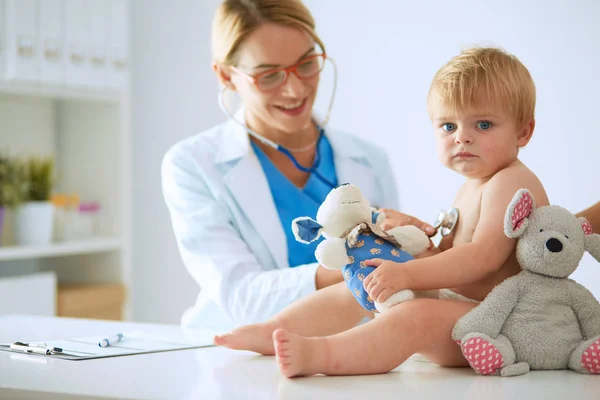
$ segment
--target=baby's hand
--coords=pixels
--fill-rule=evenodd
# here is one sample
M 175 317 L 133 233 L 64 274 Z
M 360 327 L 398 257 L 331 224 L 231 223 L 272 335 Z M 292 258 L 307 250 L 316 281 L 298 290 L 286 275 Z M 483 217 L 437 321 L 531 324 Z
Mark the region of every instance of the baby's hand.
M 415 217 L 397 211 L 392 209 L 383 208 L 378 211 L 385 213 L 386 218 L 379 227 L 385 231 L 391 229 L 398 226 L 413 225 L 424 231 L 429 237 L 435 234 L 435 228 L 429 224 L 422 221 Z
M 377 259 L 366 260 L 365 265 L 377 268 L 366 277 L 363 282 L 364 289 L 372 299 L 380 303 L 384 302 L 391 295 L 401 290 L 408 289 L 406 277 L 403 266 L 399 263 L 376 258 Z

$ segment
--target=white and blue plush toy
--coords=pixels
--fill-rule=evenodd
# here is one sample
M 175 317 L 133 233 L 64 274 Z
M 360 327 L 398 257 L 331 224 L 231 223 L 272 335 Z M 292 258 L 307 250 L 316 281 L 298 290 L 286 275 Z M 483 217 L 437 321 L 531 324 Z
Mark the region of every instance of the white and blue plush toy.
M 318 262 L 324 267 L 331 270 L 342 269 L 345 282 L 359 303 L 369 311 L 383 311 L 403 301 L 414 298 L 415 294 L 410 290 L 403 290 L 392 295 L 383 303 L 374 302 L 363 288 L 363 279 L 376 268 L 364 265 L 364 261 L 373 258 L 380 258 L 397 262 L 406 262 L 430 247 L 430 240 L 424 232 L 412 225 L 393 228 L 384 232 L 378 225 L 385 219 L 385 215 L 371 208 L 369 201 L 364 197 L 359 188 L 351 184 L 343 184 L 333 189 L 318 209 L 316 221 L 308 217 L 297 218 L 291 223 L 296 240 L 305 243 L 310 243 L 322 235 L 326 238 L 316 248 L 315 255 Z

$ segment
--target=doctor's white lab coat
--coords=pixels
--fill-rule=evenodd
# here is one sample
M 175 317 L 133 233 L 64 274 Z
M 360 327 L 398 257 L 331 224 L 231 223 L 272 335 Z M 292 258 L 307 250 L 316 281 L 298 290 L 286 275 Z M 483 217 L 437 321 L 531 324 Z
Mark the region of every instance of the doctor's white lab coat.
M 200 292 L 195 305 L 184 313 L 181 324 L 185 327 L 195 327 L 226 331 L 243 324 L 264 321 L 291 303 L 315 291 L 316 263 L 289 268 L 285 232 L 280 220 L 262 167 L 251 147 L 248 136 L 243 128 L 233 122 L 229 121 L 175 144 L 165 155 L 162 165 L 162 184 L 164 197 L 169 210 L 177 243 L 185 266 L 200 287 Z M 329 129 L 325 131 L 333 149 L 335 166 L 339 183 L 353 182 L 361 189 L 373 207 L 397 208 L 397 188 L 386 153 L 380 148 L 362 139 Z

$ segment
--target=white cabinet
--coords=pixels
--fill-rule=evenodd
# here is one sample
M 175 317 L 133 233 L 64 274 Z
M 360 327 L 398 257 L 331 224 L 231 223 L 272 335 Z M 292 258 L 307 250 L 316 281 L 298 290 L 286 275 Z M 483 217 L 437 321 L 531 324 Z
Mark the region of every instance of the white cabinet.
M 66 44 L 65 75 L 66 86 L 85 86 L 89 78 L 87 75 L 88 67 L 89 34 L 86 28 L 84 0 L 65 0 L 65 40 Z
M 108 85 L 112 88 L 122 88 L 126 86 L 128 81 L 128 29 L 127 17 L 128 15 L 127 4 L 125 0 L 115 0 L 110 3 L 108 17 L 108 62 L 109 66 L 108 71 Z
M 125 90 L 128 80 L 128 0 L 0 0 L 0 28 L 3 32 L 5 46 L 4 57 L 0 56 L 0 79 L 14 83 L 33 83 L 47 86 L 79 89 L 116 90 L 120 91 Z
M 107 87 L 108 83 L 107 79 L 108 73 L 107 53 L 108 53 L 108 13 L 113 2 L 107 2 L 103 0 L 90 0 L 89 9 L 86 13 L 88 25 L 89 34 L 88 55 L 88 66 L 89 76 L 86 82 L 90 82 Z
M 49 316 L 54 316 L 56 312 L 56 306 L 57 286 L 56 277 L 53 272 L 44 272 L 27 275 L 10 277 L 0 277 L 0 314 L 27 314 Z
M 39 0 L 39 32 L 40 60 L 39 79 L 40 83 L 44 83 L 58 85 L 62 84 L 64 80 L 64 38 L 63 31 L 64 27 L 63 8 L 63 1 L 59 0 Z
M 29 82 L 37 82 L 38 78 L 39 64 L 38 6 L 38 0 L 5 0 L 5 5 L 6 53 L 5 77 L 9 80 Z

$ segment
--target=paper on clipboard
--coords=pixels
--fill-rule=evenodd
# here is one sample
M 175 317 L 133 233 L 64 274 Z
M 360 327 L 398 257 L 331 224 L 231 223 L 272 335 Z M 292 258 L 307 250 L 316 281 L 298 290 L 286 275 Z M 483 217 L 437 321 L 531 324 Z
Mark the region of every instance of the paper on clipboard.
M 63 352 L 50 355 L 33 354 L 27 353 L 29 355 L 50 358 L 56 358 L 70 360 L 84 360 L 100 358 L 142 354 L 189 349 L 193 349 L 212 346 L 212 338 L 208 334 L 191 337 L 183 335 L 164 335 L 147 333 L 142 331 L 134 331 L 130 332 L 123 332 L 124 339 L 108 347 L 101 347 L 97 344 L 105 337 L 101 336 L 96 336 L 73 338 L 58 340 L 49 340 L 44 342 L 47 346 L 61 348 Z M 0 344 L 0 350 L 26 354 L 9 348 L 11 344 Z

